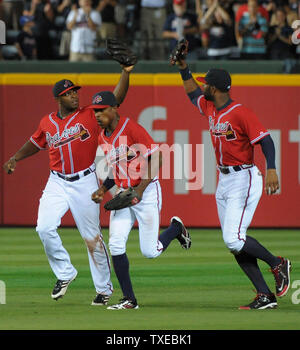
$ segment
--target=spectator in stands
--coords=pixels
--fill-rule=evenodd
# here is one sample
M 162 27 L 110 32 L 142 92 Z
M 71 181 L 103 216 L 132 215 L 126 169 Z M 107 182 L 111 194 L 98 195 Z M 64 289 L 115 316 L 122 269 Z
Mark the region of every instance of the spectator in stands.
M 265 0 L 260 4 L 268 11 L 269 25 L 271 26 L 274 24 L 273 21 L 275 17 L 274 15 L 276 10 L 278 6 L 283 6 L 284 1 L 288 1 L 286 0 Z
M 3 2 L 4 1 L 0 0 L 0 19 L 4 18 L 3 17 Z M 3 60 L 2 49 L 3 44 L 2 46 L 0 43 L 0 61 Z M 0 30 L 4 29 L 2 28 L 5 27 L 5 24 L 0 24 Z M 4 40 L 5 38 L 4 36 L 4 39 L 2 34 L 1 36 L 1 40 Z
M 92 61 L 95 59 L 96 37 L 97 30 L 101 25 L 102 22 L 100 13 L 97 11 L 92 9 L 92 4 L 91 0 L 79 0 L 79 8 L 75 4 L 73 7 L 67 18 L 67 27 L 71 32 L 71 37 L 70 52 L 69 61 Z
M 116 32 L 115 11 L 115 6 L 117 5 L 117 1 L 115 0 L 99 0 L 98 7 L 97 5 L 96 10 L 100 12 L 102 20 L 102 24 L 98 30 L 99 37 L 103 40 L 105 40 L 108 38 L 112 38 L 116 37 Z
M 287 4 L 284 7 L 285 10 L 287 15 L 287 22 L 289 26 L 291 26 L 293 22 L 299 19 L 298 15 L 299 16 L 300 15 L 299 10 L 300 12 L 300 5 L 298 1 L 299 0 L 289 0 Z
M 233 46 L 232 37 L 232 21 L 229 14 L 225 10 L 220 4 L 220 0 L 213 0 L 210 7 L 208 9 L 204 14 L 200 22 L 201 29 L 202 33 L 202 43 L 205 48 L 207 48 L 207 54 L 208 58 L 215 59 L 227 59 L 231 52 L 231 47 Z
M 272 59 L 282 60 L 295 57 L 294 56 L 292 38 L 293 30 L 288 24 L 286 14 L 284 8 L 278 8 L 275 13 L 276 19 L 277 24 L 270 27 L 269 32 L 269 57 Z
M 286 13 L 287 23 L 291 26 L 294 21 L 298 19 L 297 10 L 297 0 L 294 3 L 294 0 L 270 0 L 269 4 L 265 7 L 268 10 L 269 14 L 270 22 L 270 26 L 278 25 L 277 24 L 277 17 L 275 13 L 277 8 L 284 8 L 284 9 Z
M 275 11 L 276 7 L 277 5 L 278 7 L 278 3 L 282 1 L 288 1 L 286 0 L 259 0 L 259 5 L 265 8 L 268 12 L 268 13 L 273 12 Z M 270 16 L 269 17 L 270 19 Z
M 200 20 L 201 19 L 203 15 L 208 9 L 210 7 L 211 7 L 213 0 L 195 0 L 195 11 Z M 234 7 L 237 1 L 235 0 L 219 0 L 219 3 L 222 8 L 225 9 L 232 19 L 233 20 L 234 20 L 235 12 Z
M 0 18 L 3 19 L 6 24 L 6 29 L 20 30 L 19 29 L 19 19 L 21 16 L 23 11 L 24 5 L 24 1 L 22 0 L 2 0 L 2 8 L 3 14 L 2 12 L 3 17 L 1 16 Z
M 298 13 L 300 5 L 299 2 L 299 0 L 288 0 L 289 8 L 290 6 L 291 10 L 297 13 Z
M 164 24 L 166 20 L 167 11 L 166 10 L 166 0 L 141 0 L 140 21 L 141 41 L 143 56 L 142 58 L 155 60 L 156 59 L 164 59 L 165 54 L 164 43 L 162 37 L 162 33 Z
M 239 37 L 242 38 L 242 43 L 241 50 L 242 58 L 249 59 L 264 59 L 266 55 L 266 38 L 268 30 L 268 23 L 266 19 L 259 11 L 258 4 L 256 0 L 248 0 L 248 10 L 242 17 L 239 22 Z
M 241 48 L 242 44 L 242 37 L 241 37 L 239 32 L 240 26 L 240 21 L 243 17 L 244 15 L 249 16 L 249 7 L 248 9 L 249 4 L 253 3 L 252 0 L 248 0 L 246 4 L 241 5 L 238 9 L 236 13 L 235 20 L 235 35 L 238 46 Z M 258 1 L 256 0 L 256 4 L 258 13 L 264 18 L 265 18 L 268 24 L 269 21 L 269 14 L 267 10 L 262 6 L 258 6 Z
M 53 25 L 54 13 L 52 5 L 45 0 L 32 0 L 31 3 L 25 3 L 24 7 L 23 16 L 32 16 L 34 19 L 34 27 L 32 28 L 33 34 L 36 40 L 37 50 L 37 57 L 39 60 L 50 59 L 52 58 L 52 46 L 51 41 L 49 35 L 49 31 Z
M 263 7 L 267 10 L 269 14 L 275 11 L 274 5 L 276 7 L 278 5 L 278 1 L 282 1 L 280 0 L 259 0 L 259 5 Z M 282 0 L 284 1 L 286 0 Z M 270 16 L 269 17 L 270 19 Z
M 232 25 L 233 24 L 235 19 L 235 15 L 234 6 L 235 0 L 219 0 L 220 5 L 229 15 L 232 21 Z
M 18 35 L 17 37 L 17 41 L 15 44 L 16 48 L 17 48 L 20 59 L 25 60 L 29 60 L 36 59 L 37 57 L 37 52 L 36 41 L 32 30 L 35 24 L 33 20 L 33 17 L 27 16 L 21 16 L 20 21 L 20 25 L 22 29 Z
M 0 19 L 4 19 L 4 17 L 3 12 L 4 14 L 3 7 L 3 0 L 0 0 Z M 1 56 L 0 58 L 1 60 Z
M 199 32 L 197 20 L 197 16 L 193 13 L 187 12 L 186 9 L 187 4 L 185 0 L 173 0 L 173 12 L 168 16 L 164 25 L 163 30 L 162 37 L 166 39 L 170 39 L 170 50 L 171 52 L 178 42 L 184 38 L 189 41 L 189 47 L 187 59 L 191 59 L 193 60 L 198 59 L 198 50 L 201 45 L 201 42 L 197 36 Z
M 71 32 L 67 29 L 66 22 L 68 16 L 71 10 L 72 4 L 72 0 L 57 0 L 54 7 L 56 18 L 55 16 L 54 24 L 57 30 L 61 31 L 59 50 L 59 56 L 64 58 L 68 57 L 70 52 Z
M 249 0 L 245 1 L 245 4 L 240 5 L 236 13 L 236 20 L 238 23 L 243 16 L 243 15 L 249 11 L 248 7 L 249 5 Z M 257 10 L 268 22 L 269 20 L 269 14 L 267 9 L 259 4 L 258 0 L 257 1 Z
M 59 0 L 54 3 L 55 2 L 51 2 L 54 4 L 55 16 L 67 18 L 67 17 L 71 10 L 72 4 L 74 1 L 72 3 L 72 0 Z M 66 27 L 65 23 L 63 23 L 61 25 L 62 27 L 63 25 Z
M 126 10 L 128 2 L 128 0 L 118 0 L 116 5 L 115 8 L 115 19 L 117 27 L 117 34 L 119 38 L 125 38 L 126 34 Z

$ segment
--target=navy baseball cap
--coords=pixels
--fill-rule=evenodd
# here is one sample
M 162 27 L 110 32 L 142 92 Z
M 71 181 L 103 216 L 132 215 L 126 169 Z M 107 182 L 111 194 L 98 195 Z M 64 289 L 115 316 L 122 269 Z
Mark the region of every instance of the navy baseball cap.
M 103 91 L 94 95 L 92 99 L 92 104 L 87 107 L 87 108 L 98 109 L 103 109 L 109 107 L 113 107 L 118 106 L 118 104 L 115 95 L 110 91 Z
M 231 86 L 231 79 L 230 75 L 226 70 L 222 69 L 213 68 L 209 70 L 205 76 L 206 77 L 196 77 L 196 80 L 205 84 L 209 85 L 214 86 L 218 89 L 223 92 L 226 92 L 230 90 Z
M 76 85 L 71 81 L 67 79 L 65 79 L 58 81 L 54 86 L 52 92 L 53 90 L 53 93 L 54 97 L 58 97 L 62 95 L 68 91 L 68 90 L 75 89 L 77 90 L 81 88 L 81 86 L 78 86 Z

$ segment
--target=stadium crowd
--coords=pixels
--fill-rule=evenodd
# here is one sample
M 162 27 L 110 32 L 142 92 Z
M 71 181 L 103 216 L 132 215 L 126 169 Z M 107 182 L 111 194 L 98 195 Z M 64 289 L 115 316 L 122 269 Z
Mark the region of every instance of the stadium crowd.
M 105 40 L 111 36 L 125 39 L 138 55 L 140 59 L 165 60 L 176 43 L 184 37 L 189 41 L 189 50 L 188 59 L 272 59 L 294 61 L 300 58 L 300 46 L 296 44 L 300 41 L 300 1 L 296 0 L 0 0 L 0 18 L 6 23 L 6 45 L 2 45 L 2 59 L 36 60 L 49 60 L 92 61 L 96 59 L 105 59 Z

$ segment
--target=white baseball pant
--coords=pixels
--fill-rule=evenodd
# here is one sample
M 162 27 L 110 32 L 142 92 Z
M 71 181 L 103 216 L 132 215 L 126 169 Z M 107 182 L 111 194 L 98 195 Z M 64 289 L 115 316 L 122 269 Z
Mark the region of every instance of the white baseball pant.
M 158 180 L 155 180 L 148 185 L 143 194 L 142 200 L 137 204 L 131 207 L 111 212 L 110 218 L 109 237 L 109 248 L 112 256 L 125 254 L 126 250 L 126 245 L 129 234 L 136 220 L 138 221 L 139 235 L 140 249 L 143 255 L 147 258 L 155 258 L 161 254 L 163 250 L 162 244 L 159 240 L 160 220 L 160 214 L 162 203 L 162 197 L 160 184 Z
M 110 278 L 110 265 L 108 253 L 100 230 L 99 209 L 99 204 L 94 203 L 91 199 L 92 193 L 98 189 L 98 181 L 95 172 L 81 178 L 79 180 L 72 182 L 67 181 L 61 178 L 56 174 L 51 173 L 40 201 L 36 231 L 37 231 L 44 246 L 45 251 L 52 269 L 57 278 L 61 280 L 68 280 L 73 278 L 77 275 L 77 271 L 71 262 L 69 254 L 63 246 L 62 242 L 57 230 L 61 223 L 61 219 L 70 208 L 70 210 L 80 233 L 86 244 L 92 278 L 97 292 L 109 295 L 112 293 L 113 287 Z
M 246 238 L 246 232 L 251 222 L 259 201 L 262 194 L 263 182 L 261 173 L 255 165 L 253 167 L 235 172 L 234 170 L 228 174 L 219 173 L 219 181 L 216 193 L 216 198 L 218 213 L 223 235 L 223 239 L 229 250 L 233 253 L 237 253 L 243 248 Z

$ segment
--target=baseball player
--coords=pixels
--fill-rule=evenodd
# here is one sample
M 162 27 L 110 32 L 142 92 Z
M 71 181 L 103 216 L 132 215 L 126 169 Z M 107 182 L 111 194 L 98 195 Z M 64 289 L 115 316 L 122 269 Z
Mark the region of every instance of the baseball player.
M 99 144 L 105 153 L 107 161 L 112 170 L 113 177 L 108 176 L 99 189 L 92 195 L 92 199 L 98 204 L 102 201 L 105 193 L 116 184 L 119 192 L 133 187 L 141 200 L 137 200 L 133 206 L 111 211 L 109 229 L 109 247 L 115 272 L 124 296 L 118 303 L 107 308 L 112 310 L 129 309 L 135 309 L 139 307 L 133 290 L 129 272 L 129 263 L 126 253 L 126 243 L 130 232 L 136 220 L 138 220 L 140 248 L 143 255 L 148 258 L 156 258 L 165 250 L 173 239 L 177 238 L 184 249 L 189 249 L 191 245 L 191 238 L 180 218 L 172 216 L 170 226 L 159 235 L 160 215 L 162 200 L 161 187 L 157 176 L 161 165 L 161 160 L 159 147 L 143 127 L 130 119 L 118 115 L 117 108 L 117 101 L 113 93 L 109 91 L 103 91 L 95 95 L 90 108 L 94 109 L 97 121 L 102 129 L 99 138 Z
M 39 204 L 37 225 L 36 229 L 42 242 L 51 267 L 57 279 L 51 296 L 55 301 L 64 296 L 70 283 L 77 277 L 77 269 L 72 265 L 69 254 L 63 245 L 57 230 L 65 213 L 70 210 L 80 233 L 86 244 L 92 278 L 97 294 L 91 305 L 106 305 L 113 290 L 110 275 L 110 262 L 105 243 L 99 225 L 99 206 L 91 201 L 91 194 L 99 187 L 95 171 L 94 161 L 98 144 L 99 127 L 95 119 L 93 109 L 79 107 L 79 100 L 78 91 L 81 87 L 74 84 L 69 79 L 63 79 L 55 84 L 53 88 L 53 95 L 58 104 L 58 110 L 43 116 L 37 129 L 27 142 L 4 165 L 5 170 L 9 175 L 15 170 L 17 162 L 35 154 L 41 150 L 49 149 L 49 157 L 50 175 Z M 129 83 L 129 74 L 134 66 L 124 67 L 119 82 L 114 91 L 116 102 L 121 104 L 126 95 Z
M 267 194 L 272 195 L 278 190 L 279 184 L 275 166 L 275 148 L 271 137 L 268 131 L 260 122 L 254 112 L 244 106 L 240 103 L 232 100 L 230 96 L 231 78 L 227 71 L 220 69 L 210 69 L 204 77 L 196 77 L 197 81 L 203 84 L 202 90 L 194 79 L 184 59 L 185 55 L 180 54 L 180 43 L 176 55 L 171 57 L 171 63 L 177 63 L 182 78 L 185 91 L 193 104 L 197 107 L 201 115 L 208 119 L 212 142 L 214 147 L 219 175 L 219 181 L 216 194 L 217 209 L 225 244 L 234 255 L 237 262 L 254 285 L 257 291 L 257 296 L 252 302 L 245 306 L 241 306 L 240 309 L 256 309 L 277 308 L 276 296 L 281 297 L 287 294 L 290 282 L 290 272 L 291 264 L 288 259 L 273 255 L 255 239 L 247 234 L 247 229 L 250 224 L 262 193 L 263 185 L 262 175 L 254 163 L 254 145 L 260 144 L 267 163 L 265 186 Z M 263 260 L 270 266 L 275 279 L 276 297 L 271 291 L 265 281 L 257 263 L 257 259 Z

